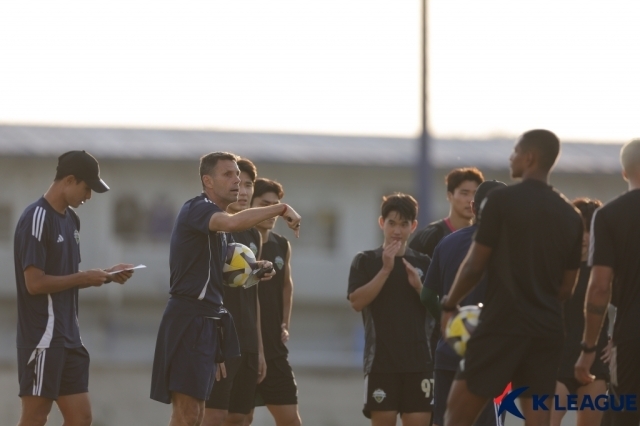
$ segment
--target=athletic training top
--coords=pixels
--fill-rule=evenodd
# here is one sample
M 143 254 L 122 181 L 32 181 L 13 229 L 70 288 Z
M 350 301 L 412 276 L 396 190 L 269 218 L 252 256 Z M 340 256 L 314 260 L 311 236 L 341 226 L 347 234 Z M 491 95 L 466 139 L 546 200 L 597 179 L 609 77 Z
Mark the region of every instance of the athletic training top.
M 493 249 L 487 272 L 488 283 L 484 306 L 476 333 L 485 332 L 555 339 L 563 337 L 562 307 L 558 295 L 565 271 L 579 269 L 581 261 L 583 231 L 584 227 L 581 215 L 564 196 L 542 181 L 527 179 L 520 183 L 491 191 L 486 199 L 480 213 L 475 241 Z
M 468 251 L 478 226 L 474 225 L 455 232 L 443 238 L 436 248 L 423 285 L 437 294 L 441 298 L 449 292 L 458 270 Z M 461 359 L 444 339 L 440 338 L 437 344 L 434 368 L 441 370 L 456 371 Z M 486 290 L 486 274 L 469 294 L 460 302 L 460 306 L 475 305 L 483 303 Z
M 198 196 L 187 201 L 182 207 L 176 219 L 170 240 L 170 295 L 185 296 L 204 301 L 216 307 L 223 306 L 223 280 L 222 269 L 225 261 L 227 242 L 230 238 L 225 232 L 213 232 L 209 230 L 209 222 L 212 214 L 223 211 L 203 193 Z
M 238 336 L 242 353 L 258 353 L 257 314 L 257 290 L 258 286 L 253 286 L 248 288 L 224 286 L 224 305 L 231 314 L 233 318 Z M 233 241 L 243 244 L 251 249 L 256 257 L 258 253 L 258 247 L 260 243 L 260 234 L 254 227 L 244 231 L 232 233 Z
M 408 246 L 413 250 L 427 255 L 431 258 L 438 243 L 446 236 L 454 232 L 447 224 L 445 219 L 441 219 L 428 225 L 423 229 L 416 232 L 413 237 Z
M 427 341 L 427 317 L 426 309 L 421 303 L 419 294 L 409 283 L 406 268 L 402 260 L 403 258 L 417 268 L 422 280 L 430 262 L 429 257 L 407 247 L 404 257 L 395 257 L 394 267 L 380 292 L 372 302 L 362 310 L 365 333 L 364 366 L 365 373 L 405 373 L 429 371 L 431 359 Z M 361 252 L 356 255 L 352 263 L 349 277 L 348 290 L 349 294 L 371 281 L 383 267 L 382 257 L 383 249 L 381 247 L 375 250 Z
M 595 212 L 592 223 L 589 263 L 592 267 L 597 265 L 612 267 L 614 274 L 612 289 L 612 303 L 618 308 L 614 325 L 613 339 L 616 344 L 629 340 L 636 340 L 640 339 L 640 296 L 640 190 L 632 190 L 609 202 Z
M 14 240 L 14 255 L 18 308 L 17 346 L 21 348 L 38 348 L 61 347 L 73 348 L 82 346 L 77 318 L 78 312 L 78 287 L 48 294 L 29 295 L 26 287 L 24 273 L 29 265 L 41 270 L 47 275 L 58 276 L 70 275 L 78 272 L 80 263 L 79 238 L 80 221 L 76 213 L 69 206 L 63 215 L 54 210 L 43 196 L 25 209 L 17 224 Z
M 284 274 L 289 247 L 288 240 L 284 237 L 273 232 L 270 232 L 267 241 L 263 242 L 262 251 L 262 260 L 266 260 L 272 262 L 276 275 L 270 280 L 258 284 L 258 290 L 260 305 L 261 328 L 265 359 L 268 360 L 287 355 L 288 349 L 281 339 L 283 318 L 283 296 Z

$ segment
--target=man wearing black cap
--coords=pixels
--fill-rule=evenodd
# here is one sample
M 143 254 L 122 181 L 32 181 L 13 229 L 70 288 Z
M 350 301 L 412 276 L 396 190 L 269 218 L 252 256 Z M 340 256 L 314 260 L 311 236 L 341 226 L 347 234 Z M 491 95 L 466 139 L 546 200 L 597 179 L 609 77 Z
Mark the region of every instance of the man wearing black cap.
M 428 269 L 421 294 L 421 300 L 427 309 L 434 318 L 440 318 L 440 311 L 438 299 L 449 291 L 459 267 L 467 253 L 477 229 L 476 218 L 472 225 L 455 232 L 443 238 L 434 250 L 431 264 Z M 435 350 L 434 377 L 434 415 L 433 426 L 440 426 L 444 425 L 444 415 L 448 395 L 457 369 L 461 359 L 441 336 Z M 493 180 L 484 182 L 479 185 L 471 203 L 473 213 L 477 219 L 483 201 L 491 191 L 501 187 L 506 187 L 505 183 Z M 463 300 L 460 306 L 475 305 L 484 302 L 484 295 L 486 287 L 485 277 Z M 500 424 L 496 417 L 493 405 L 487 405 L 475 424 L 479 426 Z
M 65 425 L 91 425 L 92 418 L 88 392 L 89 355 L 81 341 L 78 325 L 78 289 L 98 286 L 113 281 L 123 284 L 133 275 L 131 270 L 110 275 L 109 271 L 131 268 L 132 264 L 120 264 L 105 270 L 97 269 L 79 272 L 80 255 L 79 242 L 80 221 L 74 209 L 92 197 L 90 192 L 104 193 L 110 188 L 100 179 L 98 161 L 85 151 L 71 151 L 60 156 L 55 178 L 45 195 L 25 209 L 17 224 L 14 242 L 14 253 L 18 303 L 18 320 L 17 339 L 20 392 L 22 411 L 19 426 L 44 425 L 55 399 L 63 416 Z

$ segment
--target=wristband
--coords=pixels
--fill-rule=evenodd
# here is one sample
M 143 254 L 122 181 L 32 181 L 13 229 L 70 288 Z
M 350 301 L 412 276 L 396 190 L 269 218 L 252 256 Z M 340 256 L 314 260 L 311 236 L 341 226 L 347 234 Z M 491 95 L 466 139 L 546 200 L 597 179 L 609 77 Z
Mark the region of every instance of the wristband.
M 280 216 L 284 216 L 286 213 L 288 209 L 288 205 L 287 204 L 283 204 L 285 208 L 284 209 L 282 213 L 281 212 Z
M 440 303 L 440 307 L 443 312 L 448 312 L 446 313 L 454 312 L 458 310 L 458 308 L 457 306 L 451 307 L 446 306 L 446 304 L 448 300 L 448 295 L 446 295 L 441 299 Z
M 586 353 L 586 354 L 595 352 L 597 349 L 597 345 L 595 345 L 591 347 L 588 346 L 586 342 L 581 342 L 580 345 L 582 352 Z

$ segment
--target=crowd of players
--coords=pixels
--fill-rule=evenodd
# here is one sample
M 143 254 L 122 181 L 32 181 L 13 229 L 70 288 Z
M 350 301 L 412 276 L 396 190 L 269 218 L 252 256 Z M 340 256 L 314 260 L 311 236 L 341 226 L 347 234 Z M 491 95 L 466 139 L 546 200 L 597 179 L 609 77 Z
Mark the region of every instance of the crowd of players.
M 278 216 L 282 216 L 295 235 L 299 235 L 301 218 L 292 207 L 280 202 L 285 192 L 278 182 L 257 177 L 256 166 L 250 161 L 225 152 L 214 152 L 200 159 L 201 194 L 187 201 L 177 215 L 170 243 L 170 297 L 159 328 L 152 373 L 151 398 L 172 405 L 171 426 L 251 425 L 254 406 L 266 406 L 278 426 L 297 426 L 301 424 L 297 403 L 297 385 L 289 363 L 286 343 L 289 337 L 293 289 L 291 270 L 291 248 L 287 238 L 272 231 Z M 73 209 L 91 198 L 92 192 L 105 193 L 109 188 L 100 177 L 97 159 L 84 151 L 73 151 L 60 155 L 55 180 L 43 196 L 25 209 L 18 222 L 14 239 L 15 266 L 18 297 L 18 370 L 22 410 L 19 426 L 38 426 L 46 424 L 53 402 L 57 402 L 66 426 L 88 426 L 93 422 L 88 392 L 89 355 L 80 338 L 78 323 L 78 289 L 88 287 L 98 287 L 112 281 L 123 284 L 133 275 L 132 264 L 119 264 L 107 269 L 79 271 L 80 256 L 79 247 L 80 221 Z M 246 289 L 223 286 L 223 267 L 229 242 L 240 242 L 254 251 L 260 268 L 273 269 L 261 279 L 268 282 Z
M 622 147 L 620 159 L 629 191 L 603 206 L 600 201 L 581 197 L 571 202 L 549 184 L 549 176 L 560 152 L 560 140 L 548 130 L 531 130 L 519 136 L 510 159 L 511 177 L 522 181 L 510 186 L 498 181 L 486 181 L 477 168 L 454 169 L 446 178 L 447 196 L 451 206 L 449 216 L 415 233 L 418 204 L 412 196 L 398 193 L 383 197 L 379 222 L 384 238 L 382 247 L 356 254 L 349 273 L 348 298 L 354 310 L 362 313 L 365 331 L 364 367 L 365 377 L 365 400 L 363 412 L 374 426 L 394 426 L 399 415 L 404 426 L 432 425 L 501 425 L 505 419 L 499 401 L 519 397 L 525 425 L 559 425 L 572 398 L 577 399 L 577 425 L 639 425 L 637 405 L 622 406 L 620 402 L 630 394 L 636 399 L 640 393 L 640 314 L 640 140 L 633 140 Z M 461 306 L 483 303 L 479 324 L 467 344 L 463 360 L 441 338 L 447 323 Z M 598 410 L 592 401 L 608 393 L 613 402 L 619 396 L 618 409 Z M 546 395 L 566 409 L 543 409 L 533 404 L 533 397 Z M 608 338 L 607 312 L 610 304 L 617 309 L 612 337 Z
M 511 176 L 522 181 L 512 186 L 485 179 L 476 168 L 455 169 L 446 178 L 450 216 L 416 232 L 418 203 L 409 195 L 397 193 L 383 198 L 379 222 L 384 238 L 382 247 L 356 254 L 349 274 L 348 299 L 355 310 L 362 312 L 365 330 L 365 402 L 363 412 L 374 426 L 393 426 L 399 414 L 404 426 L 500 425 L 504 419 L 494 401 L 511 388 L 526 388 L 519 396 L 527 425 L 560 424 L 563 413 L 532 409 L 532 395 L 639 395 L 640 309 L 640 139 L 624 145 L 621 156 L 624 177 L 629 183 L 629 191 L 602 207 L 598 200 L 578 199 L 571 203 L 549 184 L 549 175 L 561 150 L 558 138 L 547 130 L 532 130 L 519 137 L 510 160 Z M 172 404 L 171 426 L 251 425 L 254 406 L 266 405 L 278 426 L 301 425 L 297 404 L 297 388 L 287 354 L 293 288 L 288 239 L 271 231 L 280 215 L 298 237 L 301 218 L 291 206 L 280 202 L 285 193 L 278 182 L 257 177 L 256 165 L 231 153 L 215 152 L 200 159 L 201 194 L 185 202 L 176 219 L 170 242 L 170 298 L 160 323 L 153 365 L 151 399 Z M 131 264 L 119 264 L 107 269 L 79 271 L 80 220 L 73 209 L 109 187 L 100 179 L 98 161 L 85 151 L 72 151 L 60 156 L 56 175 L 45 195 L 25 209 L 17 224 L 14 245 L 18 308 L 18 368 L 22 413 L 19 426 L 44 425 L 55 400 L 68 426 L 90 426 L 92 419 L 88 390 L 89 355 L 80 338 L 77 318 L 79 289 L 114 282 L 124 284 L 132 275 Z M 254 251 L 261 267 L 273 267 L 261 284 L 248 289 L 223 287 L 222 269 L 228 242 L 240 242 Z M 481 320 L 470 340 L 462 360 L 442 340 L 442 330 L 461 305 L 483 303 Z M 638 411 L 625 409 L 611 418 L 614 425 L 638 425 Z M 602 412 L 586 409 L 578 414 L 580 425 L 600 425 Z M 618 309 L 611 339 L 607 334 L 606 313 L 610 302 Z

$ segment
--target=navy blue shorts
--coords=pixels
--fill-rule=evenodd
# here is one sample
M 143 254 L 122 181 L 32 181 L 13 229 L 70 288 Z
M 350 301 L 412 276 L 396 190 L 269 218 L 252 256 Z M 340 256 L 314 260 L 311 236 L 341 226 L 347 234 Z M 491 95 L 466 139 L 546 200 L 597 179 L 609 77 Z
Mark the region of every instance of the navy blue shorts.
M 88 392 L 88 383 L 90 358 L 85 346 L 75 348 L 56 347 L 43 349 L 18 348 L 18 371 L 20 387 L 19 396 L 39 396 L 54 400 L 57 400 L 59 396 L 64 396 Z
M 298 405 L 297 394 L 297 386 L 293 372 L 286 355 L 272 359 L 266 361 L 267 367 L 267 374 L 263 381 L 257 386 L 255 406 L 269 405 Z
M 171 359 L 169 371 L 169 391 L 185 394 L 197 399 L 206 401 L 209 397 L 214 384 L 217 365 L 216 356 L 218 349 L 217 321 L 212 318 L 199 316 L 194 318 L 185 331 Z
M 254 398 L 257 385 L 258 373 L 258 354 L 247 352 L 240 357 L 232 358 L 225 361 L 225 365 L 227 377 L 219 381 L 215 382 L 210 397 L 206 403 L 206 408 L 210 408 L 224 410 L 228 410 L 229 413 L 248 414 L 254 408 Z

